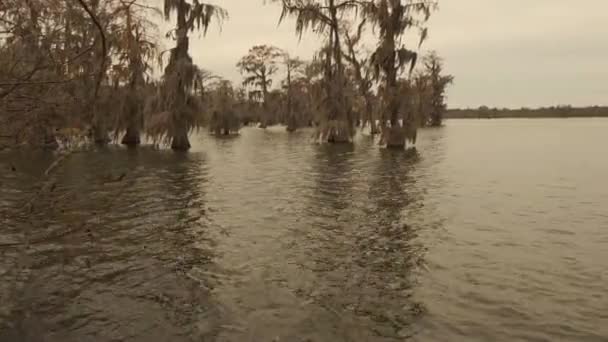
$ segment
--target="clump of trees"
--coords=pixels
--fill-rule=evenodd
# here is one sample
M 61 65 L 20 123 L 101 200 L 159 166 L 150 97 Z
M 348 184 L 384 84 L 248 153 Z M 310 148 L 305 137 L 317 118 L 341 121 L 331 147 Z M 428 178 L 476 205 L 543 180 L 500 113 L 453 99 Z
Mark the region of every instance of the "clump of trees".
M 270 124 L 274 123 L 273 118 L 269 115 L 270 108 L 269 104 L 270 100 L 270 91 L 273 81 L 272 77 L 278 70 L 279 59 L 282 53 L 281 50 L 273 46 L 263 45 L 258 45 L 251 48 L 246 56 L 245 56 L 238 62 L 237 66 L 242 74 L 246 77 L 243 82 L 243 86 L 252 86 L 253 90 L 248 94 L 252 99 L 261 103 L 261 108 L 260 127 L 265 128 Z
M 323 38 L 321 46 L 307 61 L 291 56 L 285 50 L 269 45 L 254 45 L 236 65 L 245 79 L 239 87 L 194 64 L 189 52 L 191 33 L 198 31 L 204 36 L 211 25 L 221 25 L 228 17 L 228 13 L 220 7 L 195 0 L 164 0 L 162 10 L 154 7 L 144 0 L 4 0 L 0 7 L 0 140 L 54 147 L 58 141 L 81 140 L 105 144 L 112 140 L 132 147 L 140 144 L 143 133 L 156 143 L 163 143 L 177 150 L 186 150 L 190 147 L 189 132 L 204 126 L 217 135 L 237 134 L 241 126 L 257 122 L 261 128 L 282 123 L 290 133 L 302 127 L 316 126 L 316 139 L 323 142 L 343 143 L 352 141 L 357 126 L 368 129 L 372 136 L 381 132 L 381 141 L 389 147 L 403 148 L 407 140 L 415 142 L 418 127 L 440 125 L 446 108 L 445 94 L 454 77 L 444 74 L 442 59 L 434 52 L 421 59 L 417 50 L 427 37 L 426 24 L 435 6 L 431 0 L 276 0 L 282 7 L 281 22 L 289 17 L 295 19 L 295 33 L 300 36 L 309 30 Z M 160 53 L 157 18 L 174 21 L 175 25 L 167 34 L 176 44 L 168 50 Z M 419 38 L 413 47 L 405 43 L 410 31 L 418 32 Z M 164 73 L 156 81 L 150 74 L 159 61 Z M 377 39 L 372 47 L 364 45 L 366 34 Z
M 151 61 L 157 57 L 158 45 L 150 35 L 155 29 L 154 24 L 146 18 L 147 10 L 135 2 L 121 1 L 120 14 L 124 16 L 125 29 L 121 33 L 125 47 L 117 56 L 122 63 L 114 65 L 110 71 L 109 80 L 113 85 L 114 90 L 120 97 L 120 108 L 119 115 L 114 126 L 116 136 L 122 132 L 124 133 L 121 143 L 130 146 L 140 145 L 141 141 L 141 129 L 143 128 L 145 99 L 149 88 L 146 79 L 146 75 L 152 68 Z M 123 91 L 119 91 L 122 84 Z
M 376 49 L 372 54 L 370 62 L 374 71 L 374 79 L 380 83 L 378 94 L 380 99 L 382 140 L 388 147 L 397 148 L 404 148 L 407 139 L 415 143 L 416 139 L 417 129 L 420 125 L 420 114 L 413 111 L 403 109 L 409 98 L 403 94 L 407 93 L 408 81 L 399 82 L 399 78 L 405 68 L 409 66 L 410 74 L 414 67 L 418 56 L 416 52 L 403 45 L 398 45 L 407 31 L 411 29 L 421 29 L 419 47 L 427 37 L 427 30 L 424 25 L 430 17 L 434 2 L 430 1 L 407 1 L 379 0 L 368 3 L 364 10 L 365 16 L 369 18 L 378 31 L 379 42 Z
M 419 56 L 417 52 L 403 44 L 407 33 L 413 30 L 419 31 L 418 48 L 425 41 L 428 35 L 426 24 L 436 5 L 436 1 L 384 0 L 352 1 L 347 0 L 281 0 L 283 11 L 281 20 L 288 16 L 295 18 L 297 34 L 301 36 L 304 31 L 310 30 L 322 36 L 325 42 L 317 57 L 322 66 L 321 95 L 318 108 L 319 136 L 322 141 L 333 142 L 349 142 L 355 133 L 354 128 L 359 123 L 363 126 L 369 125 L 371 134 L 382 133 L 381 141 L 388 147 L 403 148 L 408 140 L 415 143 L 418 128 L 425 125 L 440 125 L 442 116 L 445 111 L 445 89 L 453 80 L 452 76 L 442 74 L 442 62 L 436 53 L 430 53 L 424 60 L 424 68 L 414 75 L 413 71 Z M 377 44 L 373 53 L 365 53 L 361 46 L 362 38 L 366 26 L 372 26 L 377 36 Z M 357 20 L 356 30 L 350 29 Z
M 123 144 L 139 145 L 142 128 L 154 139 L 168 143 L 175 149 L 189 149 L 188 132 L 204 123 L 199 99 L 195 97 L 194 86 L 197 69 L 189 55 L 189 32 L 200 29 L 204 34 L 214 21 L 220 23 L 228 17 L 226 11 L 216 6 L 205 4 L 195 0 L 164 0 L 164 12 L 152 7 L 144 0 L 8 0 L 0 3 L 0 76 L 0 124 L 3 129 L 2 136 L 9 136 L 14 144 L 28 143 L 53 145 L 58 135 L 86 136 L 90 140 L 100 144 L 108 143 L 111 131 Z M 169 34 L 176 42 L 176 46 L 170 50 L 164 76 L 160 82 L 150 81 L 150 72 L 159 54 L 158 49 L 157 24 L 152 20 L 162 13 L 168 21 L 173 14 L 177 24 Z
M 415 81 L 419 95 L 422 97 L 419 102 L 424 106 L 422 110 L 426 113 L 425 121 L 425 125 L 436 127 L 441 126 L 447 107 L 445 99 L 447 87 L 454 81 L 454 77 L 443 73 L 443 61 L 436 52 L 432 51 L 423 59 L 423 70 L 416 76 Z
M 166 20 L 170 19 L 171 15 L 175 15 L 177 24 L 174 30 L 170 32 L 176 42 L 176 46 L 170 50 L 169 60 L 162 80 L 158 88 L 158 97 L 151 108 L 154 111 L 150 114 L 165 117 L 161 129 L 156 129 L 153 136 L 156 139 L 164 139 L 171 142 L 171 148 L 177 150 L 188 150 L 190 146 L 188 135 L 191 130 L 203 125 L 202 107 L 199 99 L 193 92 L 198 68 L 194 64 L 189 53 L 189 32 L 198 30 L 205 34 L 214 20 L 220 23 L 228 17 L 228 13 L 220 7 L 213 5 L 205 4 L 195 0 L 190 3 L 185 0 L 164 0 L 164 15 Z
M 107 69 L 109 56 L 119 54 L 127 48 L 120 36 L 126 28 L 121 19 L 122 5 L 115 1 L 89 5 L 82 1 L 68 2 L 56 0 L 45 1 L 37 0 L 9 0 L 0 3 L 0 32 L 0 97 L 1 125 L 16 144 L 25 143 L 54 145 L 54 129 L 70 121 L 82 131 L 97 128 L 103 123 L 98 120 L 111 89 L 107 84 L 102 84 L 100 68 Z M 112 35 L 98 28 L 111 25 L 118 29 Z M 117 12 L 116 16 L 110 15 Z
M 238 96 L 230 82 L 226 80 L 221 80 L 213 86 L 210 98 L 211 102 L 208 104 L 212 112 L 209 125 L 210 131 L 218 135 L 230 135 L 238 132 L 241 125 L 240 115 L 241 111 L 245 110 L 246 102 L 244 96 Z
M 319 54 L 323 67 L 323 75 L 322 82 L 323 96 L 319 110 L 321 114 L 318 119 L 318 137 L 321 141 L 332 142 L 349 142 L 355 133 L 354 129 L 355 121 L 352 108 L 352 94 L 349 90 L 345 69 L 343 54 L 342 37 L 340 32 L 341 20 L 344 16 L 358 10 L 361 5 L 358 1 L 342 0 L 282 0 L 283 11 L 280 20 L 282 21 L 289 16 L 295 18 L 296 24 L 296 33 L 301 36 L 308 29 L 320 35 L 324 40 L 323 47 Z

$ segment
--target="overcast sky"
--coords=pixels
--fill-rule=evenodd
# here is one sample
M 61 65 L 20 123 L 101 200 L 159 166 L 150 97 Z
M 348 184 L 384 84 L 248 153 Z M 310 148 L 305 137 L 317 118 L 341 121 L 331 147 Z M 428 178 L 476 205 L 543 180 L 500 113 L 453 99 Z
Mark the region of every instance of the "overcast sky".
M 455 76 L 455 84 L 449 89 L 449 107 L 476 107 L 482 105 L 502 107 L 541 106 L 568 104 L 580 106 L 597 104 L 608 105 L 608 0 L 439 0 L 439 11 L 433 14 L 429 24 L 429 38 L 423 45 L 422 50 L 434 49 L 445 59 L 446 71 Z M 235 65 L 251 46 L 258 44 L 271 44 L 309 60 L 320 39 L 309 33 L 300 42 L 295 34 L 293 22 L 287 21 L 277 26 L 280 10 L 277 4 L 264 4 L 264 0 L 209 0 L 225 8 L 230 12 L 230 19 L 224 24 L 221 32 L 213 26 L 205 37 L 194 34 L 191 40 L 191 54 L 197 64 L 235 82 L 240 82 L 241 78 Z M 410 47 L 416 47 L 416 41 L 411 41 Z M 374 42 L 370 40 L 368 44 L 373 47 Z

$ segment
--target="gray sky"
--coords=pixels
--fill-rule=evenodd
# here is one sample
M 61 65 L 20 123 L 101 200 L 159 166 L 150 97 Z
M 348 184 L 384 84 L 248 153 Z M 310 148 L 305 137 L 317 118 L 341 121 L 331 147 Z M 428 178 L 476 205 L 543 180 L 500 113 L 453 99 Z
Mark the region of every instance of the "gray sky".
M 429 39 L 423 45 L 422 50 L 434 49 L 445 59 L 446 71 L 455 76 L 455 84 L 449 89 L 449 107 L 476 107 L 482 105 L 502 107 L 540 106 L 566 104 L 581 106 L 599 104 L 608 105 L 608 0 L 439 0 L 439 10 L 433 14 L 429 23 Z M 205 38 L 194 33 L 191 40 L 191 54 L 197 64 L 235 82 L 240 82 L 241 78 L 235 65 L 251 46 L 258 44 L 272 44 L 308 60 L 318 45 L 319 39 L 310 33 L 301 41 L 295 36 L 293 21 L 287 21 L 276 27 L 281 10 L 278 4 L 264 4 L 264 0 L 209 0 L 229 10 L 230 16 L 220 33 L 217 27 L 212 27 Z M 409 46 L 414 48 L 417 43 L 413 39 Z M 367 43 L 371 49 L 375 43 L 371 40 Z

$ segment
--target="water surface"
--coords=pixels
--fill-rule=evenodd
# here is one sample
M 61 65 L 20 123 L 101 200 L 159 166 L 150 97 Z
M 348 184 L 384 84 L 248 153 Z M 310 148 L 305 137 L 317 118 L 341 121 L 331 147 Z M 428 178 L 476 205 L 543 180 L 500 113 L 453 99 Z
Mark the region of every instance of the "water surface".
M 453 120 L 441 129 L 422 130 L 416 154 L 378 149 L 366 136 L 358 137 L 355 146 L 311 145 L 309 131 L 289 135 L 281 129 L 246 129 L 236 138 L 218 139 L 202 134 L 193 138 L 193 150 L 186 154 L 142 148 L 135 150 L 116 148 L 70 155 L 43 185 L 43 173 L 55 156 L 40 152 L 4 152 L 0 154 L 0 341 L 404 341 L 608 341 L 608 162 L 608 119 L 544 119 L 540 120 Z

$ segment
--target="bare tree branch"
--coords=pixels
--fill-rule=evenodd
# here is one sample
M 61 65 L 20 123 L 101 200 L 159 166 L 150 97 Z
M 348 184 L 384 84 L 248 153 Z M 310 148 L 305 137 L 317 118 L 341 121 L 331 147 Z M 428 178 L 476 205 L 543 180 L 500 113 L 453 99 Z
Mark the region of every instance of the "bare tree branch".
M 98 72 L 98 78 L 96 82 L 94 97 L 94 102 L 97 97 L 100 87 L 102 81 L 104 76 L 107 51 L 107 45 L 106 38 L 104 30 L 102 26 L 98 20 L 95 15 L 84 1 L 85 0 L 77 0 L 89 16 L 94 23 L 98 30 L 101 38 L 102 56 L 101 55 L 100 69 Z

